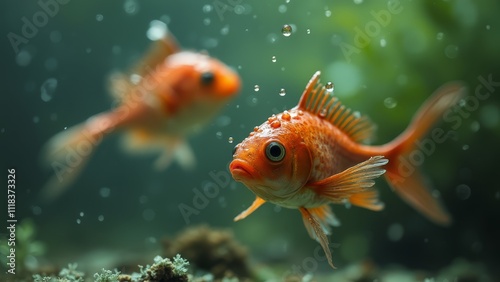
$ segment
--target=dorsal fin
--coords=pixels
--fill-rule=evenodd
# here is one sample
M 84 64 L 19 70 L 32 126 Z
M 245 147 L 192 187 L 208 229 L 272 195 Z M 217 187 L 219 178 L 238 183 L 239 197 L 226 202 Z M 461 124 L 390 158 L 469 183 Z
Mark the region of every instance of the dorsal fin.
M 338 97 L 332 95 L 320 82 L 320 71 L 317 71 L 312 77 L 308 83 L 302 95 L 298 105 L 298 109 L 315 114 L 327 120 L 349 136 L 353 140 L 357 142 L 368 141 L 373 135 L 375 127 L 369 120 L 368 118 L 359 114 L 359 112 L 354 112 L 350 109 L 346 107 L 339 101 Z

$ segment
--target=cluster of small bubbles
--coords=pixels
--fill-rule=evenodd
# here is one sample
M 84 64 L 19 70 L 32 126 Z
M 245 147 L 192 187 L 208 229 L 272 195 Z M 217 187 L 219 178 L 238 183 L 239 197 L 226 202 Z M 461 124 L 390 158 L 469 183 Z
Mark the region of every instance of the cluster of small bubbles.
M 16 56 L 16 63 L 20 66 L 24 67 L 29 65 L 32 59 L 31 53 L 26 50 L 21 50 Z
M 456 187 L 456 193 L 458 198 L 462 200 L 466 200 L 470 197 L 471 193 L 471 190 L 469 186 L 464 184 L 461 184 Z
M 57 31 L 58 30 L 54 30 L 50 32 L 49 37 L 52 43 L 57 43 L 61 42 L 62 38 L 62 36 L 61 32 Z
M 257 92 L 260 90 L 260 86 L 256 84 L 255 86 L 254 84 L 254 91 Z
M 146 35 L 151 41 L 155 41 L 165 37 L 166 34 L 168 29 L 165 23 L 161 21 L 157 20 L 152 20 L 149 25 L 149 27 L 146 33 Z
M 272 56 L 271 60 L 274 64 L 277 60 L 276 56 Z
M 209 4 L 207 4 L 202 7 L 202 11 L 205 13 L 209 13 L 213 10 L 213 6 Z
M 32 209 L 33 216 L 34 215 L 39 215 L 43 212 L 42 211 L 41 207 L 37 206 L 33 206 Z
M 203 24 L 207 26 L 210 25 L 211 21 L 211 19 L 209 18 L 204 18 L 203 20 Z
M 440 41 L 444 38 L 444 33 L 442 32 L 438 32 L 436 36 L 436 39 Z
M 289 37 L 291 35 L 292 31 L 292 26 L 288 24 L 285 24 L 282 28 L 281 33 L 282 31 L 282 33 L 285 37 Z
M 98 217 L 98 221 L 100 222 L 104 221 L 104 216 L 103 215 L 99 215 Z
M 218 139 L 222 139 L 223 135 L 221 131 L 217 131 L 216 134 L 216 138 Z
M 394 98 L 390 97 L 386 97 L 388 98 L 385 98 L 383 102 L 385 107 L 389 109 L 392 109 L 396 107 L 397 106 L 397 102 Z
M 53 71 L 57 69 L 58 63 L 57 59 L 51 57 L 46 59 L 44 65 L 47 71 Z
M 156 212 L 155 214 L 154 210 L 150 209 L 145 209 L 142 214 L 143 217 L 145 221 L 151 221 L 155 218 Z
M 283 4 L 278 7 L 278 11 L 281 13 L 285 13 L 287 10 L 287 6 Z
M 404 229 L 402 225 L 397 223 L 394 223 L 390 225 L 387 231 L 387 235 L 389 239 L 390 240 L 395 242 L 400 240 L 403 236 L 404 232 Z
M 445 56 L 451 59 L 453 59 L 457 57 L 459 52 L 459 50 L 458 46 L 451 44 L 445 48 Z
M 308 28 L 306 31 L 307 34 L 310 34 L 311 32 L 310 28 L 309 30 Z
M 110 196 L 111 190 L 110 188 L 106 187 L 101 187 L 99 191 L 99 195 L 103 198 L 108 198 Z
M 325 88 L 327 92 L 328 93 L 330 94 L 334 92 L 334 83 L 329 81 L 329 82 L 326 83 Z
M 229 137 L 228 139 L 228 143 L 232 144 L 234 142 L 234 138 L 233 137 Z
M 130 15 L 136 15 L 139 10 L 139 3 L 135 0 L 125 0 L 124 5 L 123 7 L 126 13 Z
M 226 26 L 222 27 L 220 31 L 221 35 L 227 35 L 229 32 L 229 25 L 224 25 Z
M 41 86 L 41 97 L 42 101 L 47 102 L 49 102 L 53 97 L 57 87 L 58 83 L 57 79 L 53 78 L 48 78 Z
M 34 116 L 33 118 L 33 122 L 36 123 L 38 123 L 40 119 L 38 116 Z
M 477 121 L 473 121 L 472 123 L 471 121 L 470 128 L 472 132 L 478 132 L 480 128 L 480 123 Z
M 326 17 L 330 17 L 332 13 L 330 10 L 325 10 L 325 15 Z
M 468 144 L 464 144 L 462 147 L 462 151 L 463 150 L 465 151 L 469 149 L 469 145 Z
M 382 38 L 381 40 L 380 38 L 380 45 L 381 47 L 385 47 L 387 44 L 386 39 Z
M 358 4 L 358 5 L 362 3 L 364 1 L 362 0 L 354 0 L 354 4 Z
M 286 95 L 286 90 L 283 88 L 281 88 L 279 92 L 279 95 L 283 97 L 284 96 Z
M 101 22 L 103 20 L 104 16 L 101 14 L 97 14 L 96 17 L 96 21 Z

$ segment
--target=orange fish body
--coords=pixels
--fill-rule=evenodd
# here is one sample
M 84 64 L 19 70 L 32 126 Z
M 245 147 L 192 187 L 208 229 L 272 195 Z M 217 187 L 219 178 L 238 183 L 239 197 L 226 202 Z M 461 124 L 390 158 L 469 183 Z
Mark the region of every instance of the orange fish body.
M 269 202 L 288 208 L 297 208 L 301 213 L 308 233 L 322 245 L 331 266 L 333 267 L 327 236 L 330 232 L 330 226 L 338 224 L 330 208 L 329 203 L 350 203 L 354 205 L 377 211 L 384 208 L 383 204 L 379 201 L 377 191 L 373 189 L 374 179 L 384 174 L 390 185 L 411 205 L 438 224 L 448 224 L 451 220 L 449 215 L 424 186 L 417 171 L 409 175 L 399 170 L 400 159 L 415 150 L 414 142 L 423 136 L 434 122 L 442 116 L 443 112 L 459 100 L 464 89 L 457 83 L 449 84 L 441 88 L 419 111 L 406 131 L 393 141 L 383 146 L 369 146 L 361 143 L 369 140 L 373 132 L 374 128 L 367 118 L 347 108 L 319 82 L 320 73 L 318 71 L 309 82 L 297 106 L 290 110 L 271 117 L 252 132 L 248 137 L 235 147 L 234 158 L 230 165 L 230 170 L 234 179 L 243 183 L 257 195 L 256 199 L 250 207 L 235 218 L 235 221 L 245 218 L 265 202 Z
M 185 140 L 191 134 L 199 130 L 239 91 L 241 82 L 238 74 L 223 63 L 203 53 L 181 50 L 171 34 L 166 33 L 164 37 L 154 42 L 152 48 L 129 74 L 113 74 L 110 81 L 111 92 L 118 106 L 112 110 L 93 116 L 84 122 L 58 134 L 48 141 L 43 151 L 46 162 L 56 173 L 42 189 L 43 196 L 48 199 L 54 198 L 64 191 L 79 173 L 95 148 L 107 134 L 120 130 L 126 130 L 127 138 L 126 146 L 132 151 L 141 152 L 147 151 L 160 152 L 161 154 L 155 165 L 159 169 L 165 168 L 175 159 L 184 167 L 193 167 L 194 157 Z

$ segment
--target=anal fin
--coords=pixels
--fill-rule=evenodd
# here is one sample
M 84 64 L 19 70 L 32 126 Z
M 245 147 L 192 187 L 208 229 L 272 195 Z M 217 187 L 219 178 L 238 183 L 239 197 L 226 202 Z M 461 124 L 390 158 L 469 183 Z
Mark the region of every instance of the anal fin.
M 315 217 L 311 213 L 308 209 L 302 207 L 298 209 L 301 212 L 304 224 L 308 232 L 311 237 L 319 242 L 323 249 L 328 260 L 330 266 L 335 269 L 335 267 L 333 263 L 332 258 L 331 252 L 329 248 L 329 244 L 327 234 L 323 229 L 321 225 Z
M 243 219 L 245 218 L 252 213 L 262 205 L 266 202 L 266 201 L 261 198 L 257 196 L 251 206 L 234 218 L 234 221 L 238 221 Z

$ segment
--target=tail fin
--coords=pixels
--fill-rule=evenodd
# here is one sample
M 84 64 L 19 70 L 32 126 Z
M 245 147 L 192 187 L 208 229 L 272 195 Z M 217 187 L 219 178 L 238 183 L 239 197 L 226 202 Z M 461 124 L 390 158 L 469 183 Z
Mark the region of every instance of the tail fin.
M 42 162 L 53 170 L 54 174 L 44 186 L 41 191 L 43 199 L 48 201 L 53 200 L 62 194 L 73 182 L 81 172 L 95 149 L 100 143 L 105 135 L 111 132 L 116 125 L 116 112 L 110 112 L 99 114 L 90 118 L 85 122 L 75 126 L 57 134 L 47 142 L 42 150 Z
M 422 163 L 426 155 L 430 155 L 434 151 L 436 144 L 432 138 L 422 139 L 435 122 L 439 121 L 443 116 L 446 111 L 460 100 L 465 92 L 464 86 L 458 82 L 454 82 L 445 85 L 440 88 L 423 104 L 414 117 L 408 128 L 393 141 L 383 147 L 387 149 L 386 157 L 390 160 L 387 166 L 386 178 L 391 187 L 409 204 L 429 218 L 432 221 L 441 225 L 449 225 L 451 222 L 451 217 L 435 197 L 433 197 L 427 188 L 421 175 L 418 168 Z M 441 130 L 439 139 L 443 138 L 447 134 Z

